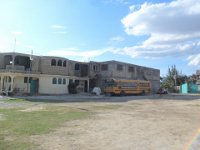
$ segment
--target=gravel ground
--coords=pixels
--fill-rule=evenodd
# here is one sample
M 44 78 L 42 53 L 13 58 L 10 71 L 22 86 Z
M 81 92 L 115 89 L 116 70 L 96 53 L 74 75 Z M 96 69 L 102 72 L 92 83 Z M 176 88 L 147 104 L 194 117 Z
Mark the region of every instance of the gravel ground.
M 77 107 L 83 110 L 90 110 L 91 106 L 103 106 L 97 109 L 91 111 L 95 111 L 94 115 L 86 119 L 78 120 L 67 122 L 61 127 L 50 133 L 42 135 L 37 135 L 30 137 L 30 140 L 38 145 L 38 150 L 78 150 L 82 149 L 91 150 L 199 150 L 200 141 L 196 141 L 196 145 L 192 145 L 190 149 L 188 147 L 191 140 L 200 127 L 200 95 L 178 95 L 175 94 L 171 95 L 134 96 L 120 97 L 89 96 L 87 95 L 65 96 L 58 96 L 26 97 L 29 101 L 33 101 L 34 109 L 41 108 L 41 105 L 53 105 Z M 19 106 L 17 104 L 2 102 L 4 103 L 0 103 L 0 107 L 8 107 L 5 105 Z M 111 106 L 116 105 L 120 107 L 109 109 L 104 108 L 107 106 Z M 31 109 L 27 109 L 26 111 L 34 110 L 31 105 Z
M 189 142 L 193 137 L 195 133 L 198 129 L 200 124 L 200 100 L 185 101 L 160 99 L 155 101 L 153 100 L 144 99 L 143 101 L 137 100 L 126 102 L 121 104 L 117 103 L 120 107 L 115 109 L 105 110 L 98 110 L 94 116 L 90 118 L 82 120 L 78 120 L 65 123 L 62 127 L 51 133 L 45 135 L 33 136 L 31 139 L 39 145 L 38 150 L 61 150 L 65 149 L 70 150 L 78 150 L 82 149 L 93 150 L 184 150 L 188 150 L 187 146 Z M 197 146 L 190 150 L 199 150 Z M 86 107 L 87 103 L 84 103 L 81 107 Z M 110 106 L 110 103 L 105 104 Z

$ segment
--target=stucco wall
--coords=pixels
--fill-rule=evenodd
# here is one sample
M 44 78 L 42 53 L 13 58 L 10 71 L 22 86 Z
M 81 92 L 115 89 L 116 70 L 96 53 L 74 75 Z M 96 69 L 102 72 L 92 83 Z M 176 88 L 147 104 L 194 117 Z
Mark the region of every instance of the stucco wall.
M 40 72 L 39 66 L 40 64 L 40 57 L 36 56 L 33 56 L 33 59 L 31 63 L 32 63 L 31 68 L 32 71 L 35 72 Z
M 41 73 L 46 74 L 61 75 L 68 75 L 68 60 L 63 58 L 51 57 L 41 57 L 40 60 L 40 69 Z M 55 59 L 57 63 L 58 59 L 59 60 L 63 61 L 61 62 L 66 61 L 66 67 L 62 66 L 51 66 L 51 60 L 54 59 Z
M 39 80 L 39 94 L 68 94 L 68 88 L 69 80 L 68 78 L 64 78 L 66 79 L 66 84 L 52 84 L 52 81 L 53 77 L 49 77 L 43 76 L 45 77 L 40 77 Z M 57 79 L 59 78 L 58 76 Z
M 70 60 L 68 62 L 68 69 L 67 67 L 68 71 L 68 75 L 70 76 L 74 76 L 75 75 L 75 71 L 74 67 L 75 69 L 75 65 L 77 62 Z
M 89 65 L 89 76 L 92 78 L 96 76 L 96 75 L 101 73 L 100 72 L 101 67 L 100 69 L 101 65 L 99 63 L 95 62 L 90 62 Z M 94 70 L 94 68 L 92 67 L 96 66 L 96 70 Z
M 14 89 L 16 89 L 21 93 L 29 93 L 30 91 L 30 84 L 28 83 L 24 83 L 24 77 L 15 77 L 14 80 Z

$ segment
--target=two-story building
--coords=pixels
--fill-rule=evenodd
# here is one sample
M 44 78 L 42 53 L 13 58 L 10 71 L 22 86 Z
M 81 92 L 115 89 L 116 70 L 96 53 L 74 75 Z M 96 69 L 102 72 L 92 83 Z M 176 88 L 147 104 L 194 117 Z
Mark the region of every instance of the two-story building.
M 39 56 L 17 53 L 12 52 L 10 53 L 0 53 L 0 94 L 4 91 L 8 91 L 14 94 L 68 94 L 69 92 L 68 86 L 70 82 L 76 82 L 76 88 L 78 92 L 89 92 L 94 86 L 98 86 L 103 88 L 106 80 L 111 78 L 122 79 L 129 79 L 148 80 L 151 82 L 152 90 L 155 91 L 159 88 L 160 84 L 160 71 L 157 69 L 149 68 L 121 62 L 116 61 L 96 62 L 79 62 L 71 60 L 65 58 L 49 56 Z

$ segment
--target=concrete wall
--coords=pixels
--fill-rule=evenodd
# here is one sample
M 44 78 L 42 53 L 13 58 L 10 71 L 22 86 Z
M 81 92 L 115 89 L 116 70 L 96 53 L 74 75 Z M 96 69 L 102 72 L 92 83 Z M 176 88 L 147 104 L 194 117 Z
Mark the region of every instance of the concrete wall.
M 74 70 L 76 62 L 71 60 L 69 60 L 68 63 L 68 69 L 67 67 L 68 71 L 68 75 L 70 76 L 74 76 L 75 75 Z
M 24 77 L 15 77 L 14 80 L 14 90 L 16 88 L 19 92 L 24 93 L 29 93 L 30 91 L 30 83 L 24 83 Z
M 76 61 L 69 60 L 68 63 L 68 75 L 71 76 L 84 77 L 88 77 L 89 75 L 89 69 L 88 69 L 89 67 L 89 63 L 80 62 Z M 78 64 L 79 66 L 79 70 L 75 70 L 75 65 Z M 87 70 L 85 70 L 86 68 Z
M 93 78 L 94 77 L 98 74 L 100 74 L 101 65 L 99 63 L 95 62 L 89 62 L 89 74 L 88 72 L 89 76 L 89 77 Z
M 160 86 L 160 81 L 156 80 L 150 80 L 151 86 L 151 92 L 154 93 L 155 93 L 159 90 Z
M 39 94 L 68 94 L 68 88 L 69 80 L 68 78 L 64 78 L 66 79 L 66 84 L 52 84 L 52 79 L 55 77 L 51 77 L 45 76 L 44 77 L 40 77 L 39 80 Z M 65 77 L 57 77 L 57 79 L 59 78 L 63 78 L 62 79 Z
M 53 57 L 41 57 L 40 60 L 40 70 L 42 74 L 46 74 L 59 75 L 68 75 L 68 60 L 63 58 Z M 62 62 L 66 61 L 66 67 L 62 66 L 52 66 L 51 63 L 52 59 L 55 59 L 57 64 L 58 60 L 61 60 Z
M 100 64 L 101 65 L 100 68 L 100 74 L 102 78 L 110 78 L 114 77 L 113 70 L 114 64 L 113 63 L 105 62 Z M 102 65 L 106 65 L 104 64 L 108 64 L 108 70 L 102 70 Z
M 79 81 L 79 84 L 76 88 L 76 89 L 78 93 L 83 92 L 84 92 L 85 86 L 85 81 Z
M 0 54 L 0 69 L 3 69 L 4 63 L 4 55 L 2 54 Z
M 113 73 L 113 77 L 116 78 L 131 78 L 130 74 L 128 74 L 128 70 L 127 67 L 128 69 L 127 65 L 119 62 L 111 62 L 112 66 L 112 68 L 111 68 Z M 117 70 L 117 66 L 120 65 L 122 66 L 122 70 Z
M 33 56 L 33 59 L 31 63 L 32 63 L 31 66 L 31 70 L 34 72 L 40 72 L 40 66 L 39 68 L 40 64 L 40 57 L 36 56 Z
M 108 70 L 106 71 L 102 71 L 101 69 L 100 74 L 104 77 L 120 78 L 129 79 L 140 79 L 144 80 L 144 77 L 148 79 L 149 80 L 160 80 L 160 71 L 156 69 L 144 67 L 131 64 L 124 63 L 115 61 L 108 61 L 100 64 L 108 64 Z M 117 65 L 122 65 L 123 70 L 118 70 L 117 67 Z M 133 67 L 133 72 L 130 72 L 128 69 L 129 67 Z

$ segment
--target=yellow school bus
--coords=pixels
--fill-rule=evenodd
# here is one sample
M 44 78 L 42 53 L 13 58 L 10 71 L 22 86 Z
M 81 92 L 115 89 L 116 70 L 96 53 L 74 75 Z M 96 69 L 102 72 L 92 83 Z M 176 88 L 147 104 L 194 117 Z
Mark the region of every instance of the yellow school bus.
M 142 95 L 149 94 L 151 90 L 150 86 L 150 82 L 149 81 L 137 80 L 122 80 L 112 79 L 110 80 L 106 80 L 105 84 L 104 93 L 110 95 L 129 95 L 140 94 Z

